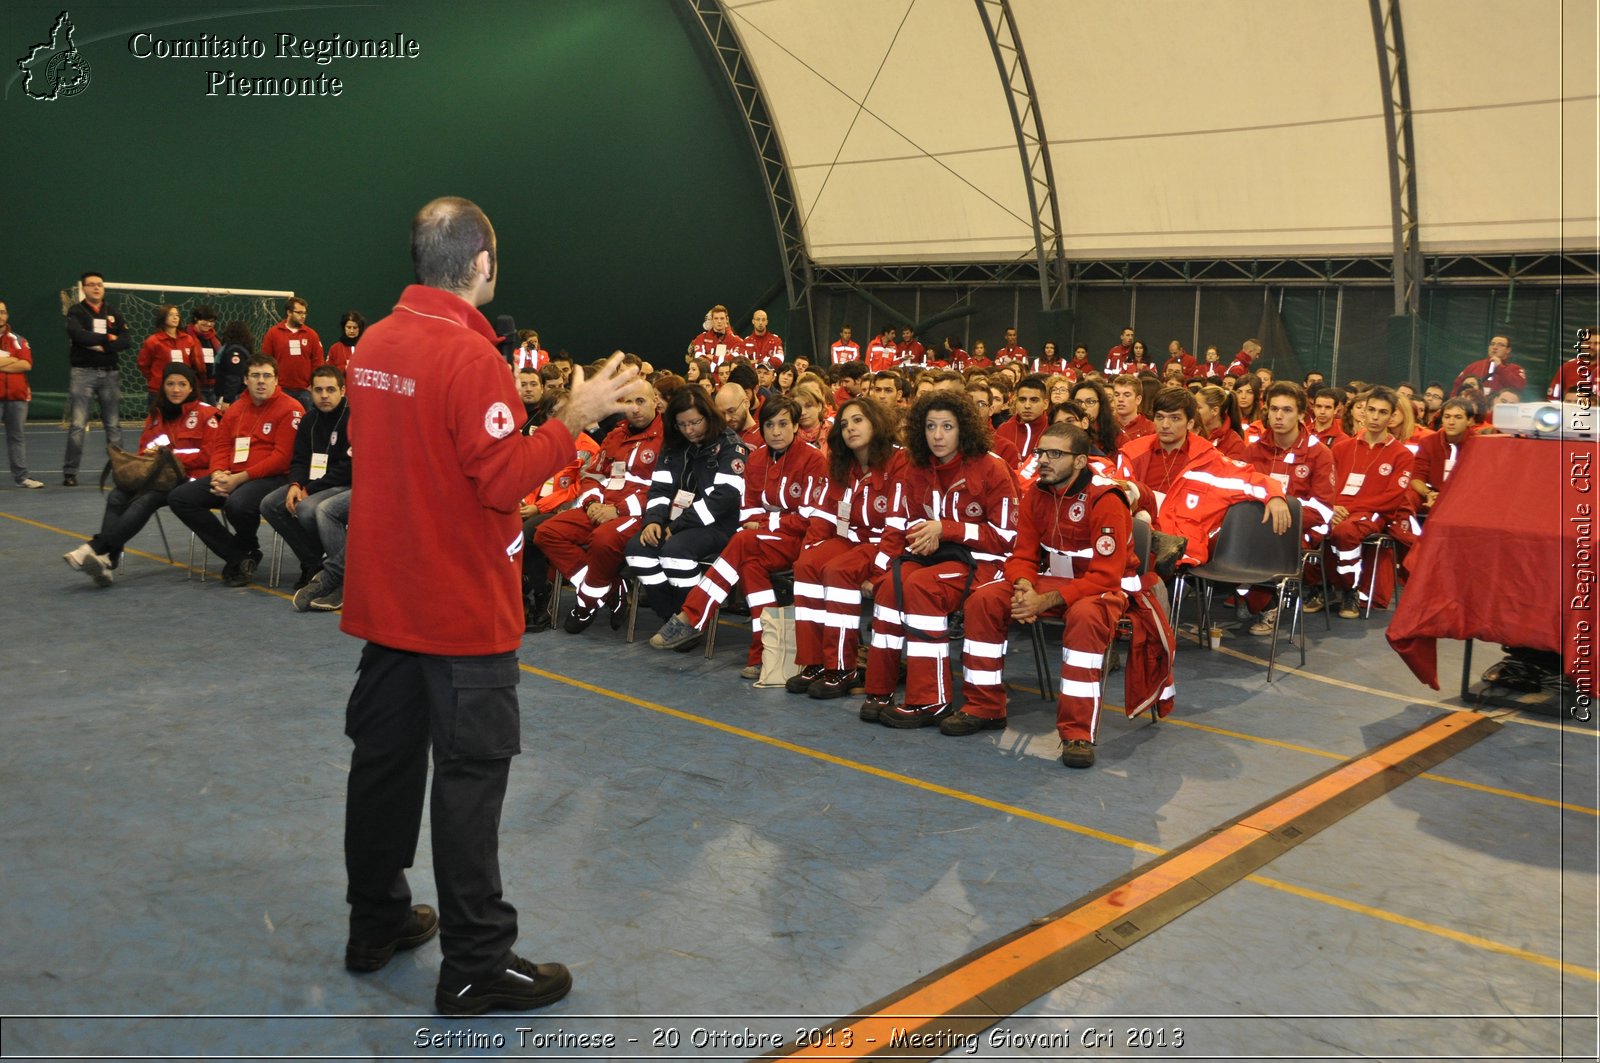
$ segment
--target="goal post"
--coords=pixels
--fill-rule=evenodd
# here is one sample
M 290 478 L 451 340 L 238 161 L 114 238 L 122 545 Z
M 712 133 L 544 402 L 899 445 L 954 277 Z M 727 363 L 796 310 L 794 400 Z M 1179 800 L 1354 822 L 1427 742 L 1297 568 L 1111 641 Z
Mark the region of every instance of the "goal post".
M 119 375 L 122 387 L 121 417 L 125 420 L 142 420 L 146 411 L 147 384 L 137 367 L 137 354 L 145 339 L 157 330 L 156 310 L 165 304 L 178 306 L 184 327 L 188 326 L 192 309 L 206 304 L 216 311 L 217 330 L 220 334 L 229 321 L 242 321 L 252 336 L 257 351 L 267 330 L 283 319 L 283 301 L 297 293 L 289 290 L 271 290 L 198 285 L 170 285 L 135 282 L 115 282 L 107 279 L 105 299 L 117 307 L 126 323 L 130 346 L 119 355 Z M 83 299 L 81 283 L 76 282 L 59 292 L 64 317 L 70 307 Z M 70 415 L 70 404 L 63 409 L 63 419 Z

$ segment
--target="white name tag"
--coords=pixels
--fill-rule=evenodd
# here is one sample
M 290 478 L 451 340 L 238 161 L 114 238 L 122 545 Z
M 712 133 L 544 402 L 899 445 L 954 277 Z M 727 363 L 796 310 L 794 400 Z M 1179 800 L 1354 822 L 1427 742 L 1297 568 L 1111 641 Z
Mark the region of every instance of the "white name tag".
M 290 339 L 289 344 L 289 352 L 291 356 L 296 357 L 301 356 L 302 341 Z
M 203 360 L 206 365 L 210 365 L 214 364 L 215 357 L 215 353 L 213 349 L 209 347 L 202 347 Z
M 233 462 L 238 463 L 244 462 L 248 460 L 250 448 L 251 438 L 247 436 L 243 437 L 236 437 L 234 445 Z
M 1286 490 L 1289 488 L 1290 476 L 1286 473 L 1274 472 L 1270 474 L 1271 478 L 1275 480 Z
M 675 494 L 670 513 L 670 520 L 676 520 L 683 511 L 694 503 L 694 493 L 687 490 L 680 490 Z
M 95 333 L 103 335 L 107 334 L 108 330 L 107 324 L 107 319 L 103 318 L 94 318 L 92 324 L 92 329 Z
M 183 351 L 175 349 L 170 352 L 170 360 L 174 363 L 179 363 L 184 360 Z
M 621 461 L 613 461 L 610 476 L 606 483 L 607 490 L 621 490 L 625 483 L 626 464 Z
M 1352 496 L 1358 494 L 1364 482 L 1365 474 L 1361 474 L 1351 473 L 1341 491 L 1341 495 L 1348 496 Z
M 847 496 L 838 503 L 836 514 L 836 532 L 842 536 L 848 533 L 850 513 L 850 502 Z
M 1074 578 L 1073 559 L 1070 555 L 1052 552 L 1048 554 L 1047 573 L 1052 576 L 1062 578 Z
M 328 466 L 328 453 L 312 453 L 309 468 L 309 478 L 314 481 L 321 478 L 326 474 Z
M 151 441 L 145 449 L 152 450 L 164 446 L 170 445 L 171 441 L 167 434 L 163 433 Z

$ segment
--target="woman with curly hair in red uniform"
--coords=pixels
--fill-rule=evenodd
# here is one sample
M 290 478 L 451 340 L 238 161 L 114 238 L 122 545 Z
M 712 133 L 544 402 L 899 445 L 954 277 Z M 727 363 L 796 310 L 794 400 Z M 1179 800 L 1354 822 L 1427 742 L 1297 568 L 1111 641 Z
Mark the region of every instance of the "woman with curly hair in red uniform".
M 852 399 L 843 403 L 828 435 L 829 481 L 826 490 L 808 509 L 809 526 L 794 572 L 796 662 L 802 670 L 785 684 L 788 692 L 828 699 L 865 691 L 864 676 L 857 666 L 858 634 L 862 611 L 863 585 L 876 571 L 874 563 L 906 471 L 905 455 L 895 443 L 896 420 L 889 409 L 869 399 Z
M 994 580 L 1015 542 L 1017 511 L 1017 483 L 1003 460 L 990 453 L 991 438 L 988 424 L 966 394 L 939 389 L 917 401 L 906 421 L 906 440 L 910 466 L 890 516 L 887 531 L 875 561 L 875 607 L 862 719 L 898 728 L 915 728 L 939 721 L 950 712 L 953 699 L 950 660 L 949 616 L 961 609 L 972 588 Z M 894 699 L 902 656 L 907 668 L 905 703 L 896 704 Z

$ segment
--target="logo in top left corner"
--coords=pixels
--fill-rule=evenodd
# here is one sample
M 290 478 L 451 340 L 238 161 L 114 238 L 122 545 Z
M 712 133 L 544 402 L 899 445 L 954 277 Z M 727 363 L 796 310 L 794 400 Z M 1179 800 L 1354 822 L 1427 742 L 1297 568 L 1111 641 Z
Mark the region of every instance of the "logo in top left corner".
M 52 101 L 81 94 L 89 85 L 91 74 L 90 65 L 74 44 L 75 28 L 69 13 L 63 10 L 50 30 L 50 40 L 33 45 L 26 55 L 18 59 L 17 64 L 24 74 L 23 87 L 28 97 L 42 101 Z

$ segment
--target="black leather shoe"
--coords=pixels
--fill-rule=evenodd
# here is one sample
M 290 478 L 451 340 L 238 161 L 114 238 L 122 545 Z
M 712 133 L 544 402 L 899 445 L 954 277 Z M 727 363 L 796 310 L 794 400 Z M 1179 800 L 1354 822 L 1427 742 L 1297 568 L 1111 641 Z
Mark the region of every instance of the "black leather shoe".
M 882 711 L 887 708 L 892 707 L 894 703 L 893 694 L 888 695 L 869 695 L 862 704 L 859 711 L 859 719 L 864 722 L 878 722 Z
M 1007 727 L 1007 717 L 981 717 L 959 710 L 941 720 L 939 724 L 940 733 L 949 736 L 968 736 L 988 729 L 1001 730 Z
M 785 688 L 788 693 L 795 694 L 807 694 L 812 684 L 823 676 L 825 669 L 820 665 L 811 665 L 805 667 L 796 675 L 786 680 Z
M 453 1016 L 482 1014 L 491 1010 L 526 1010 L 551 1004 L 565 997 L 572 988 L 572 978 L 567 968 L 559 963 L 534 964 L 514 955 L 503 970 L 460 986 L 448 983 L 442 976 L 436 991 L 435 1005 L 441 1014 Z
M 577 634 L 582 632 L 590 626 L 596 618 L 597 610 L 586 609 L 579 605 L 575 605 L 564 621 L 563 626 L 565 631 L 570 634 Z
M 62 485 L 65 487 L 73 487 L 78 486 L 78 481 L 76 476 L 72 474 L 63 474 Z
M 859 692 L 862 679 L 856 670 L 825 670 L 821 676 L 810 685 L 808 692 L 812 698 L 823 699 L 833 699 Z
M 901 705 L 891 704 L 880 711 L 879 722 L 890 727 L 902 729 L 914 729 L 938 722 L 951 712 L 948 702 L 922 705 Z
M 438 918 L 434 909 L 426 905 L 414 905 L 406 922 L 391 940 L 379 943 L 362 943 L 352 940 L 347 943 L 345 963 L 348 970 L 364 973 L 373 972 L 383 968 L 397 951 L 414 949 L 434 937 L 438 929 Z

